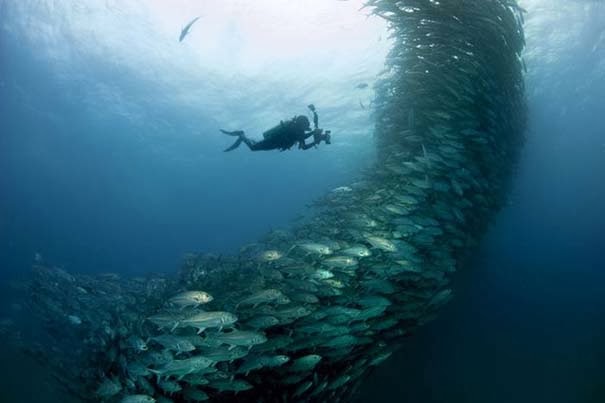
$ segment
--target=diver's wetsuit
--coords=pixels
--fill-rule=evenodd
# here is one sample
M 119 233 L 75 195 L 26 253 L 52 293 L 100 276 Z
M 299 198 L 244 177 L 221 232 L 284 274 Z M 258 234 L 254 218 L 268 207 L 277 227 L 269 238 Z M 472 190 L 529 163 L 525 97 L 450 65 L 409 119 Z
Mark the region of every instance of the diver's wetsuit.
M 268 131 L 263 134 L 264 139 L 260 141 L 256 141 L 246 137 L 244 131 L 226 131 L 221 129 L 222 133 L 233 136 L 239 136 L 233 145 L 223 151 L 231 151 L 237 148 L 243 141 L 252 151 L 269 150 L 278 149 L 282 151 L 289 149 L 294 145 L 298 143 L 300 149 L 306 150 L 318 144 L 323 140 L 330 145 L 330 136 L 328 131 L 324 134 L 322 129 L 318 129 L 318 117 L 313 105 L 308 105 L 313 114 L 314 130 L 310 130 L 310 123 L 307 117 L 303 115 L 299 115 L 288 121 L 282 122 L 277 126 Z M 307 144 L 305 140 L 313 135 L 313 142 Z

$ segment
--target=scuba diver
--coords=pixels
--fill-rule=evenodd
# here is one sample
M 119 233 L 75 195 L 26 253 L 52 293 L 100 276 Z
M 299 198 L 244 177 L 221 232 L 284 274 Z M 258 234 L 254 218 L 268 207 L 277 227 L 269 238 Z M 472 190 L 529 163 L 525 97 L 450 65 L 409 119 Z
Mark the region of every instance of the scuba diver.
M 296 116 L 288 121 L 281 121 L 279 124 L 263 133 L 263 140 L 257 141 L 246 137 L 244 131 L 240 130 L 234 131 L 219 130 L 223 133 L 232 136 L 236 136 L 239 138 L 231 146 L 224 150 L 226 152 L 234 150 L 243 142 L 249 147 L 251 151 L 270 150 L 278 149 L 281 151 L 287 150 L 297 143 L 299 149 L 306 150 L 319 144 L 323 141 L 327 144 L 331 144 L 331 138 L 329 130 L 324 131 L 318 127 L 318 116 L 314 105 L 311 104 L 307 106 L 313 114 L 314 129 L 311 131 L 309 119 L 303 115 Z M 313 141 L 307 144 L 305 140 L 313 135 Z

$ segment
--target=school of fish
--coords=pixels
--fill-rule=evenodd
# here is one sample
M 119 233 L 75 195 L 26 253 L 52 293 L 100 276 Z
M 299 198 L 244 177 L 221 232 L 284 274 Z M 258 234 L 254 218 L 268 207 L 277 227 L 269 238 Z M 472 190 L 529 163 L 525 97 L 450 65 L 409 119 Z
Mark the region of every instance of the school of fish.
M 390 357 L 412 331 L 431 320 L 453 294 L 449 286 L 452 273 L 462 267 L 493 216 L 504 203 L 523 140 L 526 113 L 523 74 L 523 11 L 514 0 L 369 0 L 363 11 L 387 20 L 394 43 L 383 73 L 374 85 L 376 95 L 373 105 L 378 156 L 375 166 L 357 181 L 335 189 L 316 202 L 316 214 L 290 229 L 273 231 L 256 244 L 244 246 L 236 256 L 186 255 L 178 277 L 123 278 L 115 274 L 93 275 L 72 274 L 56 268 L 36 266 L 30 280 L 18 286 L 26 297 L 22 303 L 43 329 L 30 339 L 19 339 L 20 348 L 47 366 L 70 393 L 84 401 L 130 403 L 224 401 L 255 402 L 346 402 L 351 400 L 365 375 Z

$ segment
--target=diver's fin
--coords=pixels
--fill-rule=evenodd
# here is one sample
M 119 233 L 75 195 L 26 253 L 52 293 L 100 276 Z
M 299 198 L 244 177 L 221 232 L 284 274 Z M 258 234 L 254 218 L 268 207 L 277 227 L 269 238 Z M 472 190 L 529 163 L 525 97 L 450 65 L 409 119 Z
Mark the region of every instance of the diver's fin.
M 243 141 L 243 137 L 239 137 L 231 146 L 224 150 L 224 152 L 228 152 L 233 150 L 239 147 L 239 146 L 242 142 Z
M 242 136 L 244 135 L 244 131 L 240 130 L 232 131 L 227 131 L 222 129 L 218 129 L 224 134 L 226 134 L 232 136 Z

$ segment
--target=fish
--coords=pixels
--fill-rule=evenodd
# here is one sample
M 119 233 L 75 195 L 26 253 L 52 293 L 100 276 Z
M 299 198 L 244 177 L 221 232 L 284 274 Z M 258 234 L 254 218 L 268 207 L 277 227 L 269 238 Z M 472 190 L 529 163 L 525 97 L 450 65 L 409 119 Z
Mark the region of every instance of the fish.
M 78 326 L 82 324 L 82 320 L 79 316 L 73 315 L 69 315 L 67 316 L 69 323 L 75 326 Z
M 350 222 L 351 225 L 364 228 L 374 228 L 378 226 L 378 222 L 374 219 L 369 217 L 369 216 L 362 214 L 354 214 L 351 219 Z
M 323 309 L 323 312 L 328 316 L 345 315 L 350 318 L 354 318 L 358 316 L 361 312 L 359 309 L 342 306 L 334 305 L 335 306 L 328 307 Z
M 152 397 L 147 395 L 141 394 L 137 394 L 133 395 L 128 395 L 123 397 L 120 401 L 122 403 L 155 403 L 156 401 L 157 400 Z
M 365 237 L 365 238 L 370 245 L 375 248 L 387 252 L 393 252 L 397 251 L 397 248 L 393 242 L 387 239 L 381 237 L 369 235 Z
M 122 389 L 122 387 L 119 382 L 106 378 L 101 382 L 95 393 L 99 398 L 104 399 L 108 399 L 118 394 Z
M 182 320 L 186 318 L 185 314 L 163 313 L 153 315 L 147 318 L 147 320 L 155 324 L 160 330 L 166 328 L 171 328 L 172 331 L 177 328 L 179 324 Z
M 149 368 L 149 371 L 153 373 L 158 377 L 158 381 L 160 381 L 162 377 L 166 377 L 175 376 L 181 379 L 186 375 L 196 373 L 209 367 L 214 365 L 214 361 L 202 356 L 197 356 L 182 360 L 175 360 L 168 363 L 158 369 L 153 369 Z
M 159 335 L 161 336 L 152 337 L 151 340 L 161 345 L 165 348 L 169 350 L 173 351 L 177 354 L 186 353 L 196 350 L 196 347 L 192 344 L 190 340 L 182 337 L 170 335 Z
M 444 304 L 452 298 L 452 294 L 453 294 L 451 289 L 446 289 L 437 293 L 433 296 L 429 302 L 430 305 L 435 306 L 440 306 Z
M 155 389 L 147 379 L 143 377 L 140 377 L 136 379 L 136 388 L 141 392 L 150 396 L 155 395 Z M 141 399 L 146 399 L 143 397 L 141 397 Z M 146 400 L 142 400 L 143 402 Z
M 243 373 L 248 377 L 249 372 L 260 369 L 265 368 L 271 368 L 280 366 L 285 364 L 289 361 L 289 357 L 285 355 L 281 355 L 269 356 L 264 355 L 250 358 L 245 361 L 240 366 L 237 371 L 237 373 Z
M 307 325 L 299 326 L 296 331 L 307 334 L 319 334 L 323 336 L 330 335 L 330 336 L 334 335 L 334 332 L 343 334 L 349 332 L 348 327 L 338 327 L 333 325 L 329 323 L 322 322 L 320 323 L 315 323 Z
M 305 242 L 303 243 L 299 243 L 294 245 L 291 250 L 297 247 L 303 250 L 309 254 L 328 255 L 333 253 L 332 249 L 328 246 L 323 244 L 310 242 Z
M 218 362 L 223 362 L 227 361 L 230 362 L 237 359 L 245 357 L 248 353 L 248 349 L 241 347 L 232 347 L 228 348 L 219 346 L 214 346 L 211 348 L 202 350 L 202 354 L 207 358 L 213 361 Z
M 144 340 L 137 336 L 132 335 L 126 340 L 127 346 L 137 352 L 143 352 L 148 350 L 148 348 L 147 344 Z
M 139 361 L 135 361 L 128 364 L 127 365 L 126 370 L 129 376 L 133 378 L 140 377 L 138 376 L 144 377 L 152 373 L 147 369 L 147 367 L 140 362 Z
M 359 340 L 358 338 L 349 334 L 344 334 L 346 335 L 339 336 L 329 340 L 322 344 L 323 347 L 331 348 L 335 349 L 337 348 L 353 346 L 358 344 Z
M 311 273 L 309 277 L 316 280 L 326 280 L 330 279 L 334 277 L 334 275 L 331 271 L 323 269 L 318 269 Z
M 262 262 L 270 262 L 278 260 L 282 258 L 283 254 L 280 252 L 276 250 L 268 250 L 263 252 L 258 256 L 258 260 Z
M 298 358 L 294 360 L 288 368 L 289 371 L 296 372 L 307 372 L 315 368 L 315 367 L 322 359 L 321 355 L 314 354 L 310 354 Z
M 168 380 L 162 380 L 164 381 L 159 381 L 158 380 L 157 385 L 162 391 L 166 393 L 171 394 L 178 392 L 182 390 L 182 386 L 178 383 L 174 381 Z
M 313 382 L 311 381 L 306 381 L 298 386 L 293 395 L 293 397 L 297 398 L 298 397 L 304 394 L 313 384 Z
M 374 356 L 374 358 L 370 361 L 369 365 L 373 366 L 377 366 L 388 359 L 392 354 L 394 352 L 390 351 L 388 351 Z
M 362 258 L 371 256 L 372 255 L 370 250 L 364 246 L 362 245 L 356 245 L 358 246 L 353 246 L 343 250 L 342 251 L 343 254 L 346 255 L 358 258 Z
M 328 385 L 327 390 L 332 390 L 337 389 L 343 386 L 352 379 L 350 375 L 342 375 Z
M 360 311 L 360 312 L 355 318 L 355 320 L 366 320 L 378 317 L 380 316 L 386 311 L 387 307 L 386 305 L 376 305 L 378 306 L 374 306 L 366 308 Z
M 229 312 L 217 311 L 213 311 L 209 312 L 201 312 L 181 320 L 178 324 L 179 327 L 192 327 L 198 329 L 197 333 L 200 334 L 208 328 L 217 328 L 221 331 L 223 327 L 234 324 L 238 320 L 237 316 Z
M 207 385 L 210 381 L 206 378 L 205 373 L 199 373 L 192 375 L 188 375 L 183 378 L 183 382 L 187 383 L 189 385 L 194 386 Z M 186 389 L 182 394 L 186 395 Z M 217 370 L 214 368 L 208 367 L 213 370 Z
M 229 345 L 229 348 L 233 348 L 237 346 L 243 346 L 250 347 L 259 344 L 265 343 L 267 340 L 266 336 L 262 332 L 246 331 L 234 330 L 227 333 L 221 333 L 210 336 L 207 336 L 214 341 Z
M 227 391 L 237 392 L 249 390 L 253 388 L 251 384 L 243 380 L 235 379 L 237 380 L 229 380 L 209 383 L 208 387 L 218 390 L 222 392 Z
M 284 295 L 280 290 L 274 289 L 267 289 L 265 290 L 261 290 L 239 302 L 235 307 L 250 305 L 254 308 L 261 304 L 266 303 L 270 303 L 274 302 L 278 304 L 286 304 L 290 302 L 287 296 Z
M 282 309 L 275 312 L 274 315 L 279 319 L 281 324 L 291 323 L 293 321 L 308 315 L 312 313 L 312 310 L 304 306 L 294 306 Z
M 354 88 L 359 89 L 363 89 L 368 88 L 369 85 L 368 84 L 364 82 L 365 83 L 360 83 Z
M 290 294 L 291 301 L 309 304 L 315 304 L 319 303 L 319 301 L 318 297 L 311 293 L 298 292 Z
M 347 186 L 340 186 L 331 190 L 332 193 L 348 193 L 353 191 L 353 189 L 351 187 Z
M 189 34 L 192 27 L 194 23 L 198 21 L 201 17 L 200 15 L 189 22 L 181 31 L 179 38 L 179 42 L 182 42 L 187 35 Z
M 379 296 L 372 295 L 368 296 L 362 297 L 357 300 L 357 303 L 363 307 L 370 308 L 370 307 L 383 306 L 388 306 L 392 304 L 390 300 L 382 296 Z
M 170 304 L 175 305 L 182 309 L 193 306 L 194 307 L 201 305 L 206 304 L 212 301 L 213 297 L 209 294 L 203 291 L 187 291 L 176 295 L 170 298 L 169 301 Z
M 191 387 L 183 390 L 183 395 L 187 401 L 199 402 L 209 400 L 209 396 L 203 391 L 199 389 L 191 388 Z
M 332 278 L 330 278 L 328 279 L 322 280 L 322 282 L 336 289 L 341 289 L 345 287 L 345 284 L 340 280 Z
M 323 264 L 332 268 L 345 269 L 350 269 L 356 267 L 358 263 L 356 259 L 350 256 L 333 256 L 322 261 Z
M 267 315 L 259 316 L 246 321 L 246 325 L 250 326 L 257 329 L 262 329 L 271 327 L 279 324 L 279 319 L 273 316 Z

